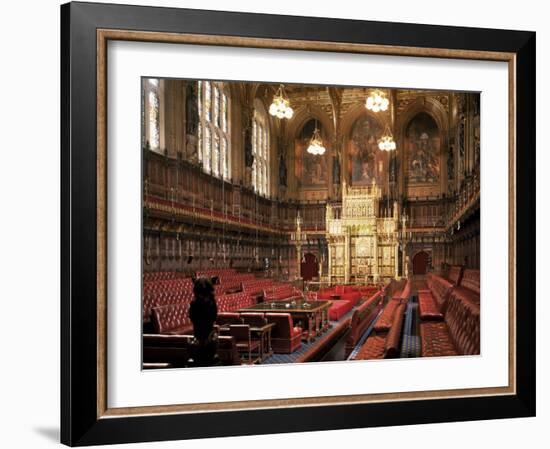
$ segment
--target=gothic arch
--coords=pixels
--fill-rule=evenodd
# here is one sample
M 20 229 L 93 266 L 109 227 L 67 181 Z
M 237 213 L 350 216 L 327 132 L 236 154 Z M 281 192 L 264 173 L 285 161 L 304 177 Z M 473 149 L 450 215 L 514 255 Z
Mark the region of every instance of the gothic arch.
M 386 153 L 379 155 L 377 140 L 382 135 L 387 122 L 388 114 L 381 113 L 377 114 L 367 110 L 362 102 L 351 107 L 342 121 L 340 131 L 343 145 L 342 150 L 342 165 L 344 168 L 344 177 L 349 185 L 354 184 L 361 185 L 370 184 L 370 176 L 380 181 L 376 167 L 379 162 L 385 166 L 388 164 Z M 376 149 L 372 151 L 372 144 L 367 144 L 365 139 L 365 146 L 362 151 L 363 157 L 356 152 L 352 152 L 353 146 L 352 141 L 355 128 L 362 120 L 368 121 L 376 126 L 379 131 L 374 144 Z M 367 162 L 366 155 L 375 155 L 373 162 Z M 367 171 L 367 175 L 361 174 L 365 172 L 362 167 L 368 167 Z M 387 185 L 384 181 L 383 185 Z
M 439 185 L 440 192 L 445 191 L 446 185 L 446 157 L 448 150 L 449 122 L 448 113 L 442 103 L 435 98 L 427 96 L 418 98 L 406 107 L 404 111 L 398 115 L 394 135 L 396 139 L 398 148 L 398 156 L 400 163 L 400 184 L 405 188 L 408 183 L 405 178 L 406 163 L 405 150 L 406 132 L 411 122 L 420 114 L 425 113 L 434 121 L 438 129 L 440 138 L 439 159 L 440 168 Z
M 327 143 L 332 141 L 334 134 L 333 122 L 325 111 L 320 107 L 313 105 L 306 106 L 301 106 L 294 111 L 294 117 L 287 123 L 285 137 L 287 142 L 293 142 L 299 134 L 306 123 L 311 119 L 316 119 L 321 125 L 323 138 L 327 139 Z
M 398 115 L 397 123 L 395 128 L 396 137 L 400 139 L 404 138 L 406 129 L 412 119 L 417 115 L 422 112 L 426 113 L 432 117 L 436 123 L 444 140 L 443 144 L 447 143 L 448 130 L 449 130 L 448 114 L 444 107 L 437 99 L 429 97 L 420 97 L 406 107 L 404 111 Z
M 387 123 L 380 114 L 376 114 L 370 111 L 365 108 L 364 103 L 359 103 L 354 105 L 350 108 L 342 119 L 339 132 L 344 138 L 346 141 L 349 140 L 350 135 L 354 125 L 360 118 L 364 116 L 368 116 L 376 121 L 381 127 L 383 129 Z

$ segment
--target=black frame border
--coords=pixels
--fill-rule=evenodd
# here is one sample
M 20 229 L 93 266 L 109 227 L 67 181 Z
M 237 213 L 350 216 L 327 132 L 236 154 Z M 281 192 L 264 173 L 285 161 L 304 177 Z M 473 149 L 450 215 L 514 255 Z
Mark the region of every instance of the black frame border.
M 71 446 L 339 429 L 535 416 L 536 407 L 535 312 L 536 282 L 535 221 L 536 205 L 535 176 L 536 36 L 534 32 L 303 17 L 78 2 L 61 5 L 61 381 L 61 442 Z M 516 395 L 402 401 L 394 402 L 197 413 L 98 418 L 97 405 L 97 285 L 96 280 L 97 260 L 96 125 L 96 32 L 98 28 L 333 42 L 447 49 L 458 49 L 514 53 L 516 57 L 516 270 Z

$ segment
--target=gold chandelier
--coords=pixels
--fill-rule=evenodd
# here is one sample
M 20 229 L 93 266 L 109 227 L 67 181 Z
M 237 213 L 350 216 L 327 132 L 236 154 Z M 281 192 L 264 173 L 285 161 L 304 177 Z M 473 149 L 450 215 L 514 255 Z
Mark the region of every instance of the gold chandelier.
M 315 121 L 315 128 L 307 150 L 307 152 L 313 155 L 322 155 L 325 153 L 326 149 L 323 144 L 320 134 L 318 127 L 317 129 L 317 124 Z
M 376 113 L 380 111 L 386 111 L 389 106 L 389 100 L 384 92 L 378 89 L 374 89 L 376 90 L 371 91 L 370 95 L 367 97 L 365 105 L 366 108 Z
M 272 104 L 270 106 L 269 111 L 270 115 L 274 116 L 280 119 L 284 118 L 288 119 L 292 118 L 294 110 L 290 107 L 288 98 L 287 98 L 284 90 L 284 86 L 281 84 L 278 89 L 273 98 Z
M 394 151 L 396 148 L 396 143 L 391 132 L 389 128 L 389 126 L 386 126 L 383 136 L 379 139 L 378 144 L 378 146 L 380 150 L 389 152 L 390 151 Z

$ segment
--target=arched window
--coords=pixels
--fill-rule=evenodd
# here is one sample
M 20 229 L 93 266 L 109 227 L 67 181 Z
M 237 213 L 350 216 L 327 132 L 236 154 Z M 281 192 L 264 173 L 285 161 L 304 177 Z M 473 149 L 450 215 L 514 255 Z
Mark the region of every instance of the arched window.
M 219 178 L 228 179 L 231 173 L 230 160 L 230 114 L 229 112 L 230 100 L 229 96 L 224 87 L 221 83 L 207 81 L 198 81 L 198 106 L 200 122 L 198 132 L 199 146 L 198 155 L 205 171 Z
M 252 169 L 252 184 L 255 191 L 265 196 L 269 196 L 270 172 L 269 168 L 270 148 L 270 141 L 267 118 L 267 115 L 262 105 L 258 104 L 255 108 L 252 125 L 252 150 L 254 158 Z
M 143 90 L 144 96 L 143 101 L 144 105 L 143 112 L 144 116 L 142 117 L 143 123 L 145 140 L 153 151 L 160 151 L 160 79 L 155 78 L 144 79 L 144 86 Z

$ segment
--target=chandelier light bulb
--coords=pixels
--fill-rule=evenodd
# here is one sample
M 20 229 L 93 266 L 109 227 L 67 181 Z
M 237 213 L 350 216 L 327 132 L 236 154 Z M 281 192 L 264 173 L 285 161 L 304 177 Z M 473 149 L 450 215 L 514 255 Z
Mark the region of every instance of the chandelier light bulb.
M 290 106 L 289 100 L 286 98 L 283 85 L 280 86 L 273 98 L 272 104 L 270 105 L 269 110 L 270 115 L 274 116 L 280 119 L 286 118 L 288 119 L 292 118 L 293 114 L 293 110 Z
M 394 151 L 396 148 L 396 143 L 390 130 L 388 126 L 386 126 L 386 129 L 383 136 L 382 136 L 378 142 L 378 146 L 381 151 Z
M 366 100 L 365 107 L 370 110 L 376 113 L 382 111 L 386 111 L 389 106 L 389 100 L 386 96 L 385 93 L 379 90 L 375 90 L 370 93 Z
M 313 155 L 322 155 L 325 153 L 326 149 L 323 144 L 319 131 L 317 127 L 315 127 L 310 143 L 307 149 L 307 152 Z

